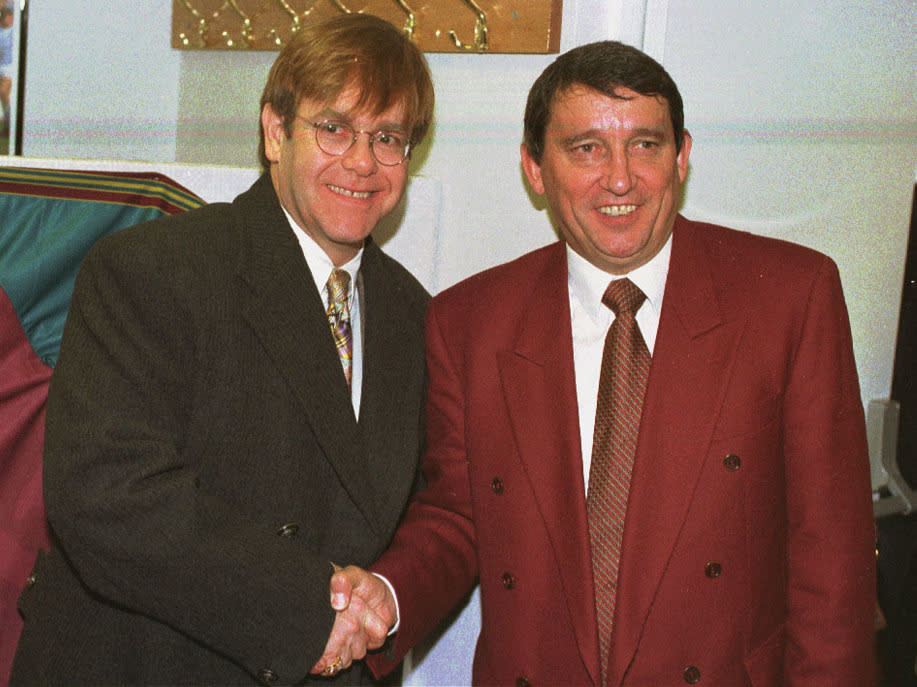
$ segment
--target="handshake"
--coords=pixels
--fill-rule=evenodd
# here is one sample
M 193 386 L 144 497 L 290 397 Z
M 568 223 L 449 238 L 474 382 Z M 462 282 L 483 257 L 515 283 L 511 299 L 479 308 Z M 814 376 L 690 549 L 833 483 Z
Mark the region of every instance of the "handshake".
M 330 592 L 331 606 L 336 610 L 336 618 L 322 656 L 311 669 L 311 673 L 332 676 L 349 667 L 353 661 L 364 658 L 368 650 L 379 649 L 398 620 L 395 600 L 388 586 L 381 578 L 355 566 L 341 568 L 335 565 L 335 572 L 330 581 Z

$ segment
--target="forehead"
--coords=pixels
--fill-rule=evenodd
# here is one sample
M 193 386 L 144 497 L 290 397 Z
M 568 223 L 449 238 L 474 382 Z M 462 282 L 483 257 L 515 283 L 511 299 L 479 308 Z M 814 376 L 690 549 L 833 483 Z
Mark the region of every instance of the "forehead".
M 303 98 L 300 105 L 300 112 L 310 116 L 321 115 L 338 117 L 348 122 L 364 125 L 374 125 L 407 126 L 406 104 L 402 101 L 398 101 L 380 112 L 371 99 L 367 102 L 361 102 L 363 94 L 362 90 L 356 86 L 352 85 L 344 88 L 332 99 L 328 101 L 318 101 L 307 98 Z
M 667 101 L 661 96 L 646 96 L 625 87 L 615 87 L 616 98 L 584 85 L 575 85 L 557 92 L 552 99 L 547 128 L 552 135 L 568 136 L 581 131 L 621 131 L 650 129 L 675 136 Z

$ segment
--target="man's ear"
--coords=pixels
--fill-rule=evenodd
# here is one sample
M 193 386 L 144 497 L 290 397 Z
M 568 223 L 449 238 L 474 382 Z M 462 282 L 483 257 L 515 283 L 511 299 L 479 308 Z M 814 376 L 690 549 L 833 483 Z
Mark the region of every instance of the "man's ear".
M 283 119 L 274 111 L 270 103 L 266 103 L 263 107 L 261 115 L 261 123 L 264 134 L 264 143 L 265 155 L 270 162 L 276 162 L 279 160 L 280 150 L 287 137 Z
M 684 183 L 687 177 L 688 167 L 688 162 L 692 144 L 692 138 L 689 132 L 685 129 L 683 132 L 683 142 L 677 158 L 677 166 L 680 182 Z
M 521 162 L 523 170 L 533 190 L 539 195 L 544 194 L 544 184 L 542 178 L 541 166 L 531 155 L 525 143 L 520 145 Z

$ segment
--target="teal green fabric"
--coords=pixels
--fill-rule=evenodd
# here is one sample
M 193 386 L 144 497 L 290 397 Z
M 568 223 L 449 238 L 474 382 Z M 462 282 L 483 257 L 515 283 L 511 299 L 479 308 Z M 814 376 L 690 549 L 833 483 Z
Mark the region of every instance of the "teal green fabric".
M 166 181 L 151 188 L 149 175 L 136 178 L 100 173 L 67 173 L 62 184 L 61 173 L 54 173 L 56 186 L 52 189 L 45 185 L 47 179 L 34 176 L 45 171 L 29 170 L 28 181 L 22 179 L 20 170 L 0 169 L 0 285 L 10 299 L 29 342 L 40 359 L 51 367 L 56 363 L 62 331 L 79 265 L 93 243 L 103 236 L 135 224 L 203 204 L 200 199 L 160 175 L 153 175 Z M 51 197 L 71 195 L 77 188 L 80 195 L 97 198 Z M 184 195 L 181 206 L 175 206 L 176 190 Z M 160 204 L 156 198 L 167 199 Z

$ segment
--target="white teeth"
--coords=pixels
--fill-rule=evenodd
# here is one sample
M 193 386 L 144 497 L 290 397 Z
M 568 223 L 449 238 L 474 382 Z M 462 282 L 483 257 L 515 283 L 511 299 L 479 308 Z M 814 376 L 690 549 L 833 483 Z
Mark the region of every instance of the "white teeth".
M 637 206 L 635 205 L 609 205 L 600 207 L 599 210 L 602 214 L 613 216 L 621 216 L 629 214 L 635 210 Z
M 366 199 L 371 196 L 371 192 L 356 192 L 337 186 L 328 184 L 328 188 L 334 192 L 346 196 L 361 199 Z

